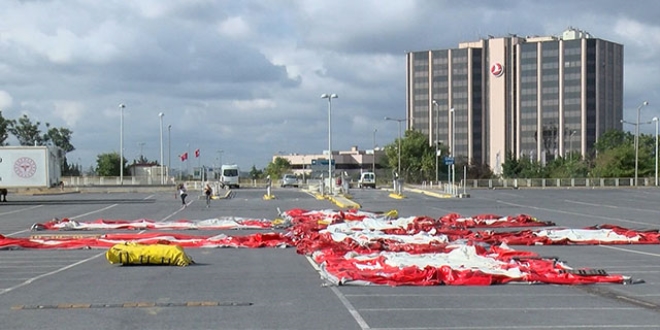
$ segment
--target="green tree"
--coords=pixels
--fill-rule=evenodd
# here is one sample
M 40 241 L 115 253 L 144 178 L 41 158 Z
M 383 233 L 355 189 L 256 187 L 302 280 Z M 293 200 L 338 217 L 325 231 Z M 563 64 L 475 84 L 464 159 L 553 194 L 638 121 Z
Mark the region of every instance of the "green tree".
M 598 156 L 595 160 L 594 166 L 591 172 L 591 176 L 596 178 L 600 177 L 604 178 L 619 177 L 634 177 L 634 161 L 635 163 L 634 148 L 629 144 L 621 144 L 621 145 L 599 152 Z
M 505 178 L 518 178 L 522 170 L 522 166 L 521 161 L 514 157 L 512 152 L 507 152 L 504 163 L 502 163 L 502 176 Z M 522 158 L 527 158 L 524 154 Z
M 276 180 L 281 178 L 283 174 L 289 171 L 291 167 L 290 163 L 286 158 L 276 157 L 274 161 L 268 164 L 265 170 L 265 174 L 270 176 L 272 180 Z
M 43 136 L 42 140 L 46 143 L 51 143 L 65 151 L 67 153 L 74 151 L 75 147 L 71 143 L 71 136 L 73 133 L 72 131 L 66 128 L 60 128 L 50 127 L 50 123 L 46 123 L 47 133 Z
M 412 182 L 420 182 L 424 180 L 435 180 L 435 147 L 429 145 L 428 137 L 419 131 L 411 130 L 407 130 L 401 140 L 401 173 L 399 174 L 405 181 Z M 394 142 L 385 146 L 385 152 L 387 159 L 387 166 L 394 171 L 398 169 L 399 153 L 398 151 L 399 141 L 398 137 Z M 439 148 L 443 154 L 447 154 L 448 148 L 440 144 Z M 443 166 L 439 166 L 440 173 L 443 171 Z
M 79 176 L 81 175 L 79 166 L 76 164 L 68 164 L 67 160 L 65 157 L 62 162 L 61 171 L 62 176 Z
M 18 121 L 13 120 L 9 121 L 8 129 L 11 134 L 15 136 L 18 140 L 21 146 L 27 146 L 44 145 L 44 139 L 39 128 L 40 122 L 33 123 L 25 113 L 24 115 L 17 120 Z
M 547 164 L 546 169 L 547 177 L 554 178 L 582 178 L 587 177 L 589 170 L 588 162 L 582 160 L 579 153 L 574 153 L 568 158 L 559 157 Z
M 94 171 L 97 175 L 102 176 L 120 176 L 120 168 L 119 164 L 120 156 L 116 151 L 111 153 L 99 154 L 97 157 L 97 165 Z M 126 169 L 125 165 L 126 163 L 126 159 L 123 159 L 122 166 L 124 174 L 126 174 Z
M 605 132 L 599 137 L 597 142 L 594 144 L 594 148 L 597 153 L 599 153 L 616 148 L 623 144 L 627 144 L 633 147 L 634 141 L 634 135 L 631 133 L 613 129 Z
M 488 179 L 493 178 L 494 175 L 489 165 L 487 164 L 468 164 L 467 167 L 467 179 Z
M 151 161 L 147 159 L 144 155 L 140 155 L 140 157 L 139 158 L 135 160 L 134 158 L 133 163 L 133 164 L 150 165 L 154 166 L 158 166 L 159 165 L 158 161 Z
M 11 126 L 11 122 L 13 121 L 5 119 L 2 115 L 2 111 L 0 111 L 0 146 L 3 146 L 8 145 L 6 140 L 9 136 L 9 129 Z
M 259 179 L 263 177 L 263 172 L 262 170 L 258 170 L 255 165 L 253 165 L 249 172 L 249 176 L 254 180 L 255 180 Z

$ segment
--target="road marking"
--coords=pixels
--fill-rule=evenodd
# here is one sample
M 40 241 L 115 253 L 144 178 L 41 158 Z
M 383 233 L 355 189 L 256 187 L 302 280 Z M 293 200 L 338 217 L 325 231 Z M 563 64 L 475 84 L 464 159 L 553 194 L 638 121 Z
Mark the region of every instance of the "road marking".
M 53 271 L 36 276 L 29 279 L 21 283 L 11 287 L 4 289 L 0 290 L 0 296 L 8 292 L 12 291 L 16 289 L 30 284 L 35 281 L 48 276 L 56 274 L 76 266 L 99 257 L 105 255 L 105 250 L 104 252 L 97 254 L 93 256 L 74 263 L 63 267 Z
M 102 308 L 141 308 L 164 307 L 217 307 L 236 306 L 240 307 L 245 306 L 252 306 L 254 303 L 248 302 L 197 301 L 174 303 L 148 302 L 138 302 L 116 303 L 109 304 L 87 303 L 65 303 L 45 305 L 16 305 L 11 307 L 12 310 L 32 310 L 55 309 L 79 309 Z
M 112 208 L 119 205 L 120 204 L 113 204 L 106 207 L 93 211 L 82 214 L 72 217 L 68 218 L 71 219 L 75 219 L 86 216 L 92 214 L 107 210 L 108 209 Z
M 550 211 L 564 214 L 575 215 L 599 219 L 606 219 L 624 222 L 643 225 L 652 226 L 657 226 L 657 224 L 649 223 L 645 222 L 641 222 L 619 218 L 608 217 L 599 215 L 593 215 L 582 213 L 563 211 L 557 209 L 553 209 L 534 206 L 524 205 L 515 203 L 507 202 L 500 200 L 494 200 L 498 203 L 519 207 L 540 210 Z
M 554 311 L 577 310 L 592 311 L 617 310 L 643 310 L 639 307 L 578 307 L 574 306 L 568 307 L 531 307 L 527 306 L 523 307 L 515 306 L 517 307 L 485 307 L 481 308 L 473 307 L 469 307 L 470 311 L 519 311 L 523 309 L 526 311 Z M 378 312 L 385 311 L 399 311 L 403 312 L 414 311 L 465 311 L 465 307 L 449 307 L 445 308 L 439 307 L 437 308 L 363 308 L 359 311 L 374 311 Z
M 68 218 L 73 220 L 74 219 L 82 217 L 87 215 L 92 214 L 109 209 L 118 205 L 120 204 L 113 204 L 106 207 L 82 214 L 76 216 L 70 217 Z M 9 234 L 5 235 L 7 236 L 10 236 L 27 232 L 31 231 L 31 229 L 27 229 Z
M 508 324 L 503 326 L 489 326 L 449 327 L 412 327 L 408 328 L 398 327 L 394 328 L 390 327 L 386 328 L 373 328 L 370 330 L 500 330 L 504 328 L 509 329 L 657 329 L 657 325 L 620 325 L 608 324 L 576 325 L 572 324 L 568 325 L 527 325 L 521 326 Z
M 562 200 L 565 202 L 569 203 L 573 203 L 581 205 L 585 205 L 596 206 L 612 208 L 619 208 L 619 206 L 608 205 L 604 204 L 594 203 L 584 202 L 568 200 Z
M 366 322 L 359 313 L 345 296 L 334 286 L 330 288 L 333 292 L 339 299 L 345 307 L 353 317 L 361 328 L 362 329 L 370 329 L 369 325 Z M 312 267 L 318 272 L 320 269 L 310 256 L 306 257 Z
M 34 206 L 22 209 L 10 211 L 0 213 L 0 217 L 2 215 L 14 214 L 15 213 L 23 212 L 27 210 L 35 209 L 36 208 L 42 207 L 45 205 L 37 205 L 35 206 Z
M 616 250 L 620 251 L 627 252 L 644 255 L 656 257 L 660 257 L 660 254 L 656 253 L 647 252 L 632 250 L 624 248 L 614 246 L 604 245 L 598 245 L 601 247 Z

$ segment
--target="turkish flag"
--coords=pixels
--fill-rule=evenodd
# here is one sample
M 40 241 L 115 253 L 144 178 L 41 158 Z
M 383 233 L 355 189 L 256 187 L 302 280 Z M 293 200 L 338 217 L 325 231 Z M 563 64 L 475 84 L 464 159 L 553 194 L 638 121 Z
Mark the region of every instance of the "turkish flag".
M 183 154 L 179 156 L 181 160 L 182 161 L 186 161 L 188 157 L 188 153 L 187 152 L 183 153 Z
M 195 150 L 195 156 L 197 159 L 200 155 L 200 150 L 199 148 Z

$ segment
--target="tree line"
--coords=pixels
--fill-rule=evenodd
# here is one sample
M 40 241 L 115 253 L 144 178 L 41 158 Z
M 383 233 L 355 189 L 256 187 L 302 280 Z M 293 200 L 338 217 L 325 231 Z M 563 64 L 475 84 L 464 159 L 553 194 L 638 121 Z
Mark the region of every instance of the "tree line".
M 73 133 L 70 129 L 61 127 L 51 127 L 50 123 L 45 123 L 45 133 L 40 129 L 41 123 L 40 121 L 33 122 L 25 113 L 17 119 L 6 119 L 0 110 L 0 146 L 5 146 L 9 145 L 8 141 L 10 134 L 16 138 L 20 146 L 42 146 L 53 145 L 58 147 L 67 153 L 76 150 L 71 142 L 71 138 Z M 61 166 L 63 175 L 80 175 L 80 167 L 68 163 L 66 157 L 63 157 Z
M 527 154 L 517 158 L 512 152 L 505 155 L 500 174 L 496 175 L 488 164 L 476 164 L 465 157 L 455 157 L 456 177 L 463 178 L 464 172 L 467 179 L 526 178 L 634 178 L 635 158 L 634 134 L 617 130 L 609 130 L 602 135 L 594 145 L 591 152 L 584 157 L 579 151 L 573 151 L 564 156 L 555 156 L 548 153 L 545 164 Z M 427 136 L 416 130 L 407 130 L 401 140 L 397 138 L 391 143 L 385 146 L 385 158 L 378 166 L 387 168 L 393 173 L 399 168 L 399 141 L 401 146 L 401 176 L 406 182 L 417 183 L 434 181 L 436 177 L 436 150 L 434 145 L 429 145 Z M 656 160 L 656 135 L 640 134 L 638 141 L 638 178 L 655 176 Z M 277 179 L 292 168 L 287 160 L 278 157 L 262 171 L 258 170 L 253 166 L 251 174 L 255 178 L 267 175 Z M 437 176 L 440 181 L 447 180 L 449 167 L 444 164 L 444 155 L 449 155 L 449 147 L 439 142 L 438 147 L 440 154 L 438 158 Z

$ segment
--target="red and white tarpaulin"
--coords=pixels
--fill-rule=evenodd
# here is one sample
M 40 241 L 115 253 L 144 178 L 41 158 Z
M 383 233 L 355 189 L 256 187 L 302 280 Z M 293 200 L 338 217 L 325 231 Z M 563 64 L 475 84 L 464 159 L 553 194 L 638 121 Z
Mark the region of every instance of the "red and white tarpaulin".
M 272 220 L 264 220 L 229 217 L 217 218 L 201 220 L 156 221 L 148 219 L 126 220 L 111 220 L 99 219 L 94 221 L 82 222 L 71 220 L 66 218 L 62 219 L 54 219 L 42 224 L 34 224 L 31 229 L 36 230 L 113 230 L 121 229 L 138 230 L 215 230 L 238 229 L 267 229 L 272 227 Z
M 312 255 L 313 260 L 318 263 L 322 276 L 331 283 L 337 285 L 388 285 L 392 286 L 409 285 L 429 286 L 434 285 L 484 285 L 503 284 L 513 282 L 563 284 L 615 283 L 620 284 L 631 283 L 631 278 L 623 275 L 609 275 L 601 271 L 593 272 L 583 271 L 584 275 L 553 259 L 538 258 L 529 252 L 511 250 L 505 247 L 493 247 L 487 251 L 477 246 L 465 245 L 450 246 L 447 252 L 416 254 L 401 252 L 389 252 L 383 251 L 366 254 L 351 252 L 336 254 L 331 250 L 316 251 Z M 512 258 L 517 255 L 519 259 Z
M 108 248 L 116 244 L 130 242 L 145 244 L 172 244 L 187 248 L 216 248 L 225 247 L 240 248 L 295 247 L 298 253 L 309 256 L 317 264 L 323 277 L 334 285 L 487 285 L 514 282 L 567 284 L 608 283 L 633 283 L 628 276 L 607 274 L 604 270 L 572 269 L 556 259 L 541 257 L 532 252 L 512 250 L 511 245 L 616 244 L 660 244 L 659 230 L 638 231 L 611 225 L 601 225 L 582 229 L 547 228 L 554 223 L 539 221 L 527 215 L 509 216 L 486 214 L 471 217 L 449 214 L 437 219 L 426 216 L 398 217 L 396 211 L 381 213 L 356 210 L 346 211 L 325 210 L 317 211 L 294 209 L 281 214 L 282 219 L 260 220 L 230 217 L 201 220 L 183 220 L 160 222 L 146 219 L 130 220 L 102 220 L 80 222 L 67 219 L 51 221 L 33 226 L 34 230 L 114 230 L 121 229 L 154 230 L 144 233 L 67 236 L 63 235 L 35 235 L 28 238 L 0 237 L 0 249 L 61 249 Z M 243 236 L 166 234 L 157 230 L 217 229 L 266 229 L 287 226 L 287 233 L 257 233 Z M 531 227 L 546 226 L 546 228 L 511 231 L 511 227 Z M 487 228 L 508 228 L 496 232 Z
M 142 244 L 169 244 L 176 245 L 186 248 L 242 248 L 287 247 L 292 246 L 291 240 L 285 235 L 281 233 L 256 233 L 244 236 L 230 236 L 222 234 L 213 236 L 190 235 L 174 233 L 169 234 L 155 233 L 144 233 L 140 234 L 115 234 L 93 235 L 63 236 L 37 235 L 30 237 L 13 238 L 0 235 L 0 249 L 91 249 L 108 248 L 116 244 L 131 242 Z

